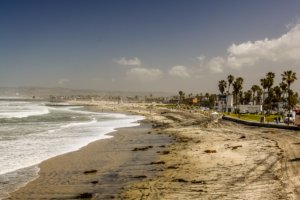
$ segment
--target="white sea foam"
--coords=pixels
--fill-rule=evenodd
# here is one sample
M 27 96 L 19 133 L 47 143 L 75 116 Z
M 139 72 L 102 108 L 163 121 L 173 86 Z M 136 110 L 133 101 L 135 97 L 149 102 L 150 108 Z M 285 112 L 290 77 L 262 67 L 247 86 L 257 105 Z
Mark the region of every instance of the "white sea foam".
M 85 126 L 90 125 L 98 122 L 97 121 L 94 117 L 91 121 L 87 122 L 80 122 L 72 123 L 65 125 L 61 126 L 61 128 L 67 128 L 81 126 Z
M 0 118 L 23 118 L 31 116 L 48 114 L 49 112 L 49 108 L 42 105 L 30 103 L 28 102 L 0 102 Z
M 116 120 L 98 121 L 94 120 L 86 122 L 71 123 L 64 125 L 59 128 L 35 133 L 28 135 L 21 135 L 9 140 L 2 140 L 0 147 L 0 174 L 7 173 L 22 168 L 37 164 L 44 160 L 67 152 L 74 151 L 82 147 L 95 140 L 109 138 L 106 134 L 113 131 L 117 128 L 134 126 L 139 124 L 133 122 L 142 118 L 137 117 L 133 117 Z M 32 126 L 37 126 L 36 124 L 32 124 Z M 22 160 L 22 162 L 18 161 Z

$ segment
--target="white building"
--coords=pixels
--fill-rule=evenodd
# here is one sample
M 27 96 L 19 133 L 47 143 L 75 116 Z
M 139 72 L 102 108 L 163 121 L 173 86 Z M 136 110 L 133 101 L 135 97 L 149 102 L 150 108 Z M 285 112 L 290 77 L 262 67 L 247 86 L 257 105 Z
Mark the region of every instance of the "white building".
M 219 111 L 220 112 L 233 112 L 237 109 L 239 109 L 240 113 L 261 113 L 262 111 L 262 105 L 238 105 L 234 106 L 233 103 L 233 95 L 220 95 L 219 94 L 218 99 L 215 105 L 215 110 Z
M 251 113 L 249 114 L 261 113 L 262 111 L 262 105 L 237 105 L 237 109 L 239 109 L 239 112 L 242 113 Z
M 226 104 L 226 112 L 233 112 L 234 111 L 233 100 L 233 95 L 229 94 L 231 95 L 227 95 L 226 99 L 227 97 Z
M 233 96 L 231 95 L 218 95 L 218 97 L 214 107 L 214 109 L 220 112 L 232 112 L 233 110 Z

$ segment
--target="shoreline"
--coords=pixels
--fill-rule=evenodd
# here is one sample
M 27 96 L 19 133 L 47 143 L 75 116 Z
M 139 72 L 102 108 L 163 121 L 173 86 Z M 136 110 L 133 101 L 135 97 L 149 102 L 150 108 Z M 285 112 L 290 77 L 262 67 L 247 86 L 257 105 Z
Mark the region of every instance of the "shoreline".
M 54 157 L 44 161 L 38 165 L 40 169 L 38 177 L 12 193 L 7 199 L 18 199 L 43 198 L 47 199 L 54 198 L 61 198 L 74 199 L 87 195 L 108 198 L 113 197 L 116 190 L 121 192 L 121 188 L 127 183 L 132 182 L 146 178 L 152 177 L 154 173 L 153 168 L 149 163 L 153 161 L 157 151 L 164 148 L 167 144 L 171 143 L 170 137 L 163 135 L 157 135 L 151 132 L 153 126 L 145 119 L 137 122 L 140 125 L 131 127 L 119 128 L 105 135 L 113 135 L 113 138 L 105 139 L 94 141 L 76 151 L 71 152 Z M 130 169 L 126 169 L 126 163 L 132 164 L 140 162 L 137 166 L 144 165 L 141 175 L 129 174 Z M 117 181 L 120 172 L 123 172 L 123 178 L 119 180 L 118 184 L 112 184 L 111 181 Z M 96 107 L 89 107 L 88 111 L 101 111 Z M 129 112 L 114 111 L 111 113 L 116 113 L 129 114 Z M 72 183 L 72 179 L 77 179 L 80 183 Z M 51 185 L 53 181 L 57 185 L 61 184 L 59 187 Z M 103 158 L 97 158 L 94 154 L 98 154 Z M 78 189 L 79 184 L 81 189 L 85 188 L 86 191 Z M 142 152 L 143 156 L 136 156 Z M 112 146 L 114 150 L 109 150 Z M 107 188 L 103 189 L 104 184 Z M 149 148 L 144 151 L 143 148 Z M 123 186 L 120 184 L 123 180 Z M 60 182 L 62 179 L 67 180 Z M 114 192 L 110 192 L 113 188 Z M 65 187 L 68 189 L 61 189 Z M 147 155 L 145 158 L 145 152 Z M 77 189 L 71 189 L 73 187 Z M 35 194 L 36 192 L 41 194 Z
M 79 151 L 83 148 L 92 143 L 96 141 L 100 141 L 104 139 L 112 137 L 114 133 L 118 130 L 120 126 L 119 124 L 115 124 L 116 126 L 113 125 L 114 129 L 110 130 L 106 130 L 101 132 L 100 137 L 96 137 L 94 140 L 90 139 L 83 142 L 78 145 L 65 150 L 66 151 L 56 153 L 50 157 L 42 159 L 41 158 L 39 162 L 33 163 L 29 166 L 29 165 L 19 169 L 3 174 L 3 179 L 1 181 L 1 192 L 0 199 L 8 198 L 10 194 L 24 187 L 29 183 L 33 181 L 39 177 L 40 167 L 41 163 L 53 158 L 73 152 Z M 144 117 L 138 116 L 134 116 L 130 117 L 128 114 L 120 113 L 122 115 L 126 115 L 129 117 L 124 118 L 126 121 L 126 118 L 132 118 L 131 123 L 125 124 L 121 123 L 126 127 L 130 127 L 141 126 L 139 121 L 144 119 Z M 106 113 L 112 115 L 117 113 Z M 67 147 L 68 146 L 73 143 L 68 143 Z M 87 109 L 84 110 L 88 111 Z

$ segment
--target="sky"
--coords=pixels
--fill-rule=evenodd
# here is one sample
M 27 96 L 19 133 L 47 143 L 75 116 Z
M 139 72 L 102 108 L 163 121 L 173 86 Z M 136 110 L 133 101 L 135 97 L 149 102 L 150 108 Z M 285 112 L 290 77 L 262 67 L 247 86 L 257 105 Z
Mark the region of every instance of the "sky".
M 291 70 L 296 72 L 298 79 L 291 87 L 300 93 L 300 0 L 253 0 L 249 1 L 231 0 L 218 1 L 212 0 L 55 0 L 0 0 L 0 86 L 11 87 L 28 86 L 51 87 L 61 87 L 79 89 L 88 89 L 122 91 L 159 91 L 176 93 L 180 90 L 190 93 L 218 93 L 218 80 L 226 79 L 229 74 L 244 78 L 244 90 L 248 89 L 254 84 L 260 84 L 260 79 L 265 77 L 266 72 L 271 71 L 275 73 L 276 84 L 280 83 L 282 71 Z

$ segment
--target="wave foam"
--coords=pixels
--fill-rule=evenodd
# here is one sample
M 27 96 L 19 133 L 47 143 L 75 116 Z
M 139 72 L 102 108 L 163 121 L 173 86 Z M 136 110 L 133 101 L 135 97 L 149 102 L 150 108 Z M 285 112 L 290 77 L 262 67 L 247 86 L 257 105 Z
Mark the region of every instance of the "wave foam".
M 31 116 L 48 114 L 50 112 L 48 107 L 42 106 L 44 105 L 35 104 L 27 102 L 1 102 L 0 105 L 0 118 L 25 118 Z

